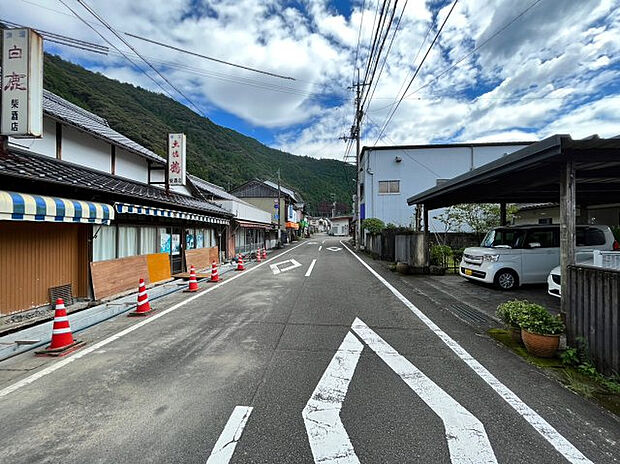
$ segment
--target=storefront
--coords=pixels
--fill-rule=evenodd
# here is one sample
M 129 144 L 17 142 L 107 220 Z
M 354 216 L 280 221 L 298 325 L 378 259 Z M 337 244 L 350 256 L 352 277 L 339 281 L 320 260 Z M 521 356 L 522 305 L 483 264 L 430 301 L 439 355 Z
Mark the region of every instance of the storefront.
M 85 298 L 89 296 L 88 268 L 89 260 L 89 238 L 92 227 L 107 227 L 115 217 L 113 207 L 109 204 L 30 194 L 0 191 L 0 290 L 0 314 L 6 314 L 48 304 L 55 294 L 72 297 Z

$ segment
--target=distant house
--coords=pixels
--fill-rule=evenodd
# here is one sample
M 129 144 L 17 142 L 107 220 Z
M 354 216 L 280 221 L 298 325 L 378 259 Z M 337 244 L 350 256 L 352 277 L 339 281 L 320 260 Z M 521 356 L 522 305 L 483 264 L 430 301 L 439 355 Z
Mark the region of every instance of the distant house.
M 334 217 L 330 218 L 331 226 L 329 232 L 330 235 L 339 236 L 349 236 L 352 231 L 351 222 L 354 217 L 349 215 L 347 216 L 342 216 Z
M 277 227 L 280 222 L 281 236 L 283 243 L 289 242 L 294 235 L 300 235 L 299 224 L 304 220 L 304 211 L 305 205 L 299 193 L 280 185 L 280 203 L 278 204 L 278 184 L 267 180 L 253 179 L 231 190 L 232 194 L 257 207 L 271 214 L 271 222 Z
M 514 219 L 514 224 L 559 224 L 560 219 L 559 205 L 556 203 L 534 203 L 530 204 L 520 204 L 516 205 L 518 209 Z M 576 210 L 576 220 L 578 224 L 590 224 L 607 225 L 612 227 L 616 227 L 620 225 L 620 203 L 615 202 L 605 205 L 580 207 L 578 206 Z
M 219 186 L 192 175 L 188 175 L 194 186 L 211 201 L 234 215 L 231 227 L 228 230 L 227 243 L 228 257 L 241 253 L 248 253 L 264 247 L 272 249 L 275 245 L 275 226 L 271 221 L 271 214 L 227 192 Z
M 426 190 L 440 183 L 527 146 L 532 142 L 508 142 L 504 143 L 468 143 L 364 147 L 361 154 L 361 218 L 378 218 L 384 222 L 406 227 L 413 225 L 415 212 L 406 202 L 407 198 Z M 431 231 L 444 232 L 445 226 L 442 222 L 431 218 L 430 223 Z M 434 212 L 433 216 L 440 214 L 439 210 Z

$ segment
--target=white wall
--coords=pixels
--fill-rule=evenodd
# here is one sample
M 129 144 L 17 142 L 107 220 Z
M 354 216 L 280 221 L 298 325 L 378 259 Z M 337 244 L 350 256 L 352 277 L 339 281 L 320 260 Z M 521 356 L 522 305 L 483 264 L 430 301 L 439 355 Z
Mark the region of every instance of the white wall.
M 233 200 L 217 200 L 215 203 L 234 214 L 236 219 L 250 221 L 259 222 L 269 224 L 271 223 L 271 214 L 245 202 Z
M 159 169 L 155 170 L 151 170 L 151 182 L 164 182 L 165 180 L 165 170 Z M 165 184 L 155 184 L 152 186 L 160 188 L 165 188 Z
M 111 148 L 110 144 L 85 133 L 68 126 L 63 126 L 62 143 L 62 152 L 61 156 L 62 160 L 70 162 L 101 171 L 111 173 Z
M 43 133 L 42 138 L 36 139 L 15 139 L 9 136 L 9 141 L 10 145 L 28 149 L 31 152 L 55 158 L 56 156 L 56 121 L 46 117 L 43 118 Z
M 341 236 L 345 236 L 349 235 L 349 219 L 332 219 L 331 222 L 330 232 L 334 235 Z
M 407 205 L 407 198 L 436 186 L 438 179 L 450 179 L 503 156 L 504 153 L 515 151 L 523 146 L 473 147 L 473 156 L 471 147 L 432 148 L 434 147 L 367 151 L 364 154 L 362 180 L 364 184 L 363 201 L 365 205 L 365 218 L 378 218 L 386 223 L 391 223 L 401 226 L 412 226 L 414 218 L 414 208 Z M 400 194 L 378 194 L 378 181 L 400 180 Z M 439 221 L 432 217 L 441 214 L 442 210 L 430 211 L 430 231 L 443 231 L 445 226 Z M 401 158 L 400 162 L 396 162 L 396 157 Z
M 122 149 L 116 148 L 115 175 L 116 175 L 144 183 L 148 183 L 148 162 L 143 158 L 137 155 Z

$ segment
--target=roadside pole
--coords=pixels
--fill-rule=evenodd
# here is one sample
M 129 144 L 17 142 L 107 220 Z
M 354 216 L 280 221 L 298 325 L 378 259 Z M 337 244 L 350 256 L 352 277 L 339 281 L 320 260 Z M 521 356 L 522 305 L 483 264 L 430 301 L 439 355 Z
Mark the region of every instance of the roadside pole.
M 280 170 L 279 168 L 277 172 L 278 176 L 278 213 L 277 211 L 278 217 L 278 223 L 277 242 L 277 246 L 279 249 L 282 245 L 281 240 L 281 217 L 282 213 L 281 202 L 281 189 Z
M 361 189 L 360 184 L 360 129 L 362 117 L 360 106 L 360 96 L 359 69 L 358 70 L 358 81 L 356 87 L 356 128 L 355 132 L 356 146 L 356 194 L 355 201 L 356 217 L 355 240 L 355 247 L 356 251 L 360 252 L 361 236 L 360 200 Z

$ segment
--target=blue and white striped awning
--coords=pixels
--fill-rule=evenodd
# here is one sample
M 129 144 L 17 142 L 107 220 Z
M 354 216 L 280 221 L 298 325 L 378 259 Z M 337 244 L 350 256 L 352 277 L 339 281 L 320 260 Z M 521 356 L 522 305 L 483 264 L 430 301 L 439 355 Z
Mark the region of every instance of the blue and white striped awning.
M 102 224 L 109 225 L 114 216 L 114 210 L 112 206 L 107 204 L 85 201 L 5 191 L 0 191 L 0 220 L 27 221 L 55 222 Z
M 229 224 L 229 220 L 212 216 L 180 211 L 158 208 L 147 206 L 123 203 L 116 202 L 114 205 L 116 212 L 120 214 L 136 214 L 152 216 L 165 218 L 178 219 L 190 221 L 203 222 L 217 224 Z

